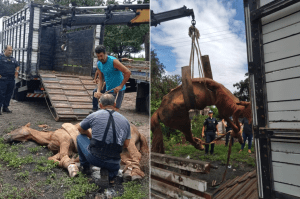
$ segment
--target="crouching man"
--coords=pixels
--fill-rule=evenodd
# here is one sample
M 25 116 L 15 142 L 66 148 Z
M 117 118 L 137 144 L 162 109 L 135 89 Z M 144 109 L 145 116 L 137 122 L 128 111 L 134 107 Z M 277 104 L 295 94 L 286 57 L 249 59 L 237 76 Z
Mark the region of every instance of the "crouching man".
M 99 105 L 102 110 L 93 113 L 89 115 L 82 121 L 78 127 L 80 133 L 77 137 L 78 152 L 81 165 L 83 168 L 83 173 L 90 173 L 90 164 L 102 168 L 107 169 L 109 173 L 109 182 L 110 184 L 114 183 L 114 179 L 117 175 L 120 168 L 120 163 L 121 159 L 120 154 L 122 151 L 122 147 L 127 148 L 129 144 L 131 136 L 130 125 L 128 121 L 124 116 L 119 113 L 115 111 L 116 109 L 115 97 L 111 94 L 103 94 L 100 99 Z M 87 131 L 90 127 L 92 130 L 92 135 Z

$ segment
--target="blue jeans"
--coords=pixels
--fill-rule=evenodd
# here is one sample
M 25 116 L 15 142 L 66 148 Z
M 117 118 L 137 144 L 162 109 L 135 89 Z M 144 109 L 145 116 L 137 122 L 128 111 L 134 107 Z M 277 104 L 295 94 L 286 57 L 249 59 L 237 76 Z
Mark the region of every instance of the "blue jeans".
M 1 80 L 0 78 L 0 109 L 3 105 L 3 107 L 8 107 L 15 87 L 15 80 L 13 79 L 5 79 Z
M 247 134 L 243 132 L 243 139 L 244 141 L 242 145 L 241 143 L 241 149 L 243 150 L 245 146 L 245 143 L 248 137 L 248 149 L 251 149 L 252 143 L 253 134 L 251 133 L 252 134 Z
M 119 91 L 118 97 L 116 103 L 116 108 L 118 108 L 118 110 L 121 106 L 123 98 L 124 98 L 125 90 L 123 91 Z M 93 90 L 93 110 L 98 110 L 98 99 L 94 97 L 94 93 L 97 92 L 97 88 Z M 101 92 L 101 93 L 105 93 L 106 89 L 106 87 L 104 87 L 104 88 Z M 108 93 L 111 94 L 115 97 L 116 97 L 116 94 L 114 93 Z
M 80 135 L 77 136 L 77 145 L 80 163 L 84 168 L 86 168 L 90 166 L 90 164 L 101 168 L 107 169 L 109 173 L 109 180 L 111 180 L 115 177 L 116 177 L 120 168 L 120 164 L 118 164 L 108 163 L 94 156 L 89 152 L 88 147 L 90 143 L 90 139 L 85 135 L 80 134 Z

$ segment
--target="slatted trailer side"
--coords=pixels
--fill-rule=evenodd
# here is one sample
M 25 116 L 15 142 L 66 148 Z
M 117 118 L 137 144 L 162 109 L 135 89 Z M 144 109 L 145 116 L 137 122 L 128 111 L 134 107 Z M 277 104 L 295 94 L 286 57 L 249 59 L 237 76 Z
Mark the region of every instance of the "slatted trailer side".
M 248 55 L 248 66 L 250 77 L 250 85 L 252 106 L 253 120 L 254 138 L 256 149 L 257 173 L 259 198 L 300 198 L 300 92 L 299 92 L 300 80 L 300 1 L 288 0 L 284 1 L 278 0 L 274 1 L 270 0 L 244 0 L 247 45 Z

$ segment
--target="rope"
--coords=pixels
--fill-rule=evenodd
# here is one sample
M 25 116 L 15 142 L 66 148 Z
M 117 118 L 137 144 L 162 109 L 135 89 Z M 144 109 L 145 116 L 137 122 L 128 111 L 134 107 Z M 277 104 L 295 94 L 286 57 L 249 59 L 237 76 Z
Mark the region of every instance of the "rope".
M 200 33 L 198 29 L 194 26 L 192 24 L 189 28 L 188 34 L 191 38 L 192 39 L 191 48 L 190 59 L 189 64 L 190 68 L 191 66 L 192 78 L 194 78 L 194 64 L 195 50 L 197 54 L 198 67 L 199 77 L 204 77 L 204 71 L 203 66 L 202 55 L 200 49 L 199 41 L 198 41 L 200 37 Z
M 58 121 L 59 118 L 54 116 L 54 114 L 52 112 L 47 100 L 46 96 L 46 92 L 44 90 L 44 95 L 46 103 L 51 114 L 55 121 Z

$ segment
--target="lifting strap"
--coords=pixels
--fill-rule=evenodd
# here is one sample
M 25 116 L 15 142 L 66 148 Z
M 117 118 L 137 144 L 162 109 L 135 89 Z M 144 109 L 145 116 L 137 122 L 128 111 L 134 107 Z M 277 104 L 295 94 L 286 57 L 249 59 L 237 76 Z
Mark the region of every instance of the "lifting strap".
M 188 35 L 190 36 L 192 40 L 191 47 L 190 60 L 189 65 L 191 69 L 191 73 L 192 73 L 191 77 L 194 78 L 194 66 L 195 50 L 197 54 L 198 67 L 199 75 L 200 79 L 202 76 L 204 79 L 204 71 L 203 66 L 202 55 L 200 49 L 199 41 L 198 41 L 200 37 L 200 33 L 198 29 L 196 28 L 192 22 L 193 25 L 190 26 L 189 29 Z

